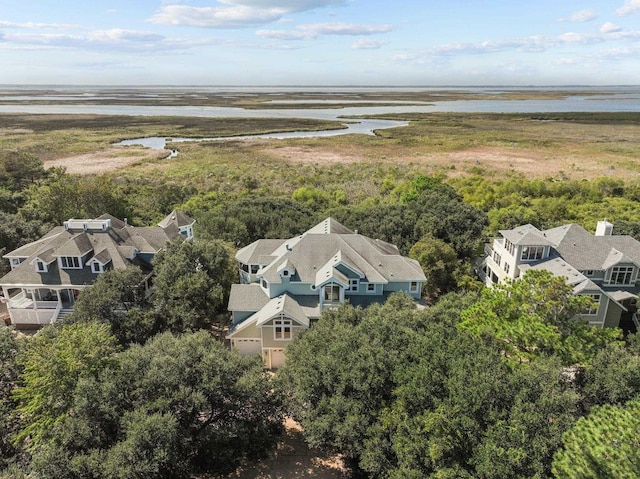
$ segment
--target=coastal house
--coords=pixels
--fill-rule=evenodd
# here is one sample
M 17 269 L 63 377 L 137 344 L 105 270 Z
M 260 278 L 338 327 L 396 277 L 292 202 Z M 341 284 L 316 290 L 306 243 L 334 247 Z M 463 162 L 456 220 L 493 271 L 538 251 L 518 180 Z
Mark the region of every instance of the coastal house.
M 613 234 L 613 225 L 605 221 L 599 221 L 594 235 L 575 223 L 541 231 L 529 224 L 509 230 L 502 230 L 499 235 L 487 249 L 479 274 L 488 286 L 508 279 L 515 280 L 530 269 L 545 269 L 557 276 L 565 277 L 568 283 L 573 286 L 575 294 L 592 296 L 594 306 L 580 315 L 592 325 L 602 327 L 621 327 L 628 330 L 640 329 L 636 315 L 636 303 L 640 289 L 640 242 L 630 236 Z
M 243 355 L 262 354 L 266 368 L 278 368 L 284 363 L 286 345 L 300 332 L 310 327 L 320 316 L 323 310 L 348 302 L 353 305 L 365 307 L 371 304 L 384 302 L 392 292 L 405 291 L 419 301 L 425 276 L 418 262 L 401 255 L 396 247 L 389 243 L 361 235 L 347 228 L 330 217 L 300 235 L 289 239 L 261 239 L 239 250 L 235 257 L 239 265 L 240 283 L 232 286 L 228 308 L 232 315 L 232 324 L 227 336 L 233 348 Z
M 76 298 L 84 288 L 94 283 L 101 273 L 111 269 L 138 267 L 147 273 L 145 287 L 149 288 L 149 281 L 152 271 L 151 260 L 170 241 L 192 239 L 194 220 L 180 212 L 173 211 L 155 227 L 135 227 L 106 213 L 96 219 L 70 219 L 38 239 L 4 255 L 10 261 L 11 271 L 1 278 L 2 300 L 6 304 L 11 323 L 17 328 L 33 329 L 52 322 L 71 312 Z

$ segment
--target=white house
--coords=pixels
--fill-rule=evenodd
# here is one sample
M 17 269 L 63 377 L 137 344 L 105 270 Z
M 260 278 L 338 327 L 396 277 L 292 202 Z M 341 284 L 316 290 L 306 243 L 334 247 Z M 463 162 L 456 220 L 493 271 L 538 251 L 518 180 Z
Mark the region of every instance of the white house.
M 541 231 L 529 224 L 509 230 L 502 230 L 489 249 L 479 274 L 488 286 L 509 279 L 517 279 L 529 269 L 545 269 L 557 276 L 565 277 L 574 288 L 575 294 L 590 295 L 594 300 L 596 306 L 580 315 L 593 325 L 603 327 L 622 327 L 626 329 L 637 329 L 636 302 L 640 289 L 638 274 L 640 270 L 640 242 L 628 235 L 613 235 L 613 225 L 605 221 L 599 221 L 594 236 L 576 223 Z

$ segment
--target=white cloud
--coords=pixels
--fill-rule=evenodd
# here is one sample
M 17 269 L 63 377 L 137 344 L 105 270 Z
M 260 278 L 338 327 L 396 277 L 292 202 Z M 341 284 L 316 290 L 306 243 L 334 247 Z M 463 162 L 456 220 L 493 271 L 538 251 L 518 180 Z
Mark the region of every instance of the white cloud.
M 368 38 L 362 38 L 357 41 L 352 45 L 351 49 L 378 49 L 385 45 L 387 42 L 372 39 Z
M 305 24 L 296 26 L 296 30 L 289 31 L 285 30 L 260 30 L 256 33 L 261 36 L 273 39 L 286 40 L 303 40 L 314 39 L 324 35 L 346 35 L 350 36 L 367 35 L 386 33 L 392 30 L 393 26 L 388 24 L 384 25 L 366 25 L 350 24 L 338 22 L 334 23 Z
M 148 20 L 152 23 L 172 25 L 192 26 L 206 28 L 229 28 L 248 27 L 270 23 L 279 20 L 286 11 L 279 9 L 258 9 L 246 6 L 222 7 L 195 7 L 176 5 L 161 6 L 161 10 Z
M 604 24 L 600 33 L 581 33 L 569 32 L 555 37 L 533 36 L 520 38 L 474 43 L 462 43 L 444 44 L 395 56 L 395 61 L 423 63 L 441 58 L 446 58 L 467 55 L 482 55 L 506 51 L 535 52 L 543 52 L 555 48 L 559 48 L 571 45 L 590 45 L 612 41 L 640 41 L 640 30 L 627 32 L 621 31 L 614 24 L 609 25 Z
M 193 42 L 184 42 L 168 40 L 163 36 L 155 33 L 120 29 L 111 29 L 109 30 L 100 30 L 79 34 L 43 33 L 5 33 L 3 41 L 12 46 L 19 46 L 23 48 L 28 48 L 34 46 L 56 48 L 71 48 L 85 50 L 116 51 L 154 51 L 182 49 L 190 46 L 194 46 Z M 207 41 L 211 43 L 212 39 Z
M 601 26 L 600 31 L 602 33 L 611 33 L 618 32 L 622 30 L 622 28 L 618 26 L 611 22 L 607 22 Z
M 640 0 L 626 0 L 623 6 L 616 10 L 616 15 L 622 16 L 630 14 L 636 11 L 636 10 L 640 10 Z
M 344 0 L 220 0 L 221 3 L 230 5 L 245 6 L 260 9 L 275 9 L 284 11 L 288 13 L 307 11 L 330 6 L 338 6 L 348 3 Z
M 393 26 L 389 24 L 381 25 L 366 25 L 350 24 L 337 22 L 335 23 L 307 24 L 298 26 L 302 30 L 309 31 L 323 35 L 369 35 L 373 34 L 386 33 L 392 30 Z
M 317 37 L 312 32 L 296 31 L 274 30 L 260 30 L 255 33 L 260 36 L 267 38 L 278 40 L 304 40 L 313 38 Z
M 594 9 L 586 9 L 578 11 L 572 13 L 567 17 L 559 18 L 558 21 L 561 22 L 585 22 L 593 20 L 598 16 Z
M 68 24 L 50 24 L 46 23 L 24 22 L 23 23 L 4 21 L 0 21 L 0 27 L 6 28 L 29 29 L 63 29 L 76 28 L 76 25 Z
M 191 26 L 205 28 L 238 28 L 262 25 L 282 20 L 282 17 L 286 14 L 307 11 L 324 7 L 344 5 L 347 0 L 219 0 L 218 6 L 208 7 L 196 7 L 178 4 L 181 2 L 163 2 L 161 9 L 148 20 L 152 23 L 171 25 Z

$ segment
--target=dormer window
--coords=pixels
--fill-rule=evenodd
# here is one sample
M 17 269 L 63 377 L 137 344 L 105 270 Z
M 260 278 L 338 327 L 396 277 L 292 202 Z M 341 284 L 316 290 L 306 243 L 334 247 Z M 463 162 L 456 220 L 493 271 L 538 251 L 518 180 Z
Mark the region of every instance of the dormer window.
M 24 262 L 24 258 L 10 258 L 10 263 L 11 269 L 14 269 L 22 263 L 23 260 Z
M 75 256 L 63 256 L 59 258 L 61 268 L 66 269 L 81 269 L 81 265 L 80 258 Z
M 611 276 L 608 284 L 623 285 L 628 285 L 632 284 L 632 280 L 634 269 L 632 266 L 617 266 L 612 269 Z
M 289 275 L 289 271 L 285 269 L 284 271 L 283 269 L 282 275 L 286 277 L 290 276 Z
M 35 263 L 35 267 L 37 272 L 46 272 L 48 271 L 48 267 L 47 264 L 40 260 L 36 260 Z
M 92 272 L 95 273 L 101 273 L 105 270 L 103 270 L 103 265 L 96 261 L 92 263 Z

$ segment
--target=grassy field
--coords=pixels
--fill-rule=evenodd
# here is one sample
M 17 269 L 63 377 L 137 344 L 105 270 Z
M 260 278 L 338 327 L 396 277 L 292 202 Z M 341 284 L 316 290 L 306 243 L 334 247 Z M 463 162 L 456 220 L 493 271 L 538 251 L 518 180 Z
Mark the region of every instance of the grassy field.
M 288 195 L 302 186 L 321 188 L 330 192 L 340 191 L 355 199 L 362 199 L 416 173 L 442 175 L 453 178 L 477 174 L 496 179 L 516 175 L 532 178 L 591 179 L 605 176 L 633 180 L 640 178 L 640 113 L 507 114 L 469 114 L 433 113 L 384 116 L 390 119 L 409 120 L 409 126 L 378 131 L 376 136 L 358 135 L 278 140 L 249 140 L 172 144 L 180 152 L 177 158 L 165 160 L 166 153 L 132 147 L 113 147 L 112 143 L 122 139 L 149 136 L 181 136 L 198 138 L 340 127 L 339 123 L 310 120 L 272 119 L 235 119 L 78 115 L 0 115 L 0 148 L 4 150 L 25 149 L 38 155 L 49 166 L 66 166 L 70 172 L 90 174 L 107 172 L 130 182 L 189 185 L 201 191 L 240 192 L 250 188 L 257 194 Z

